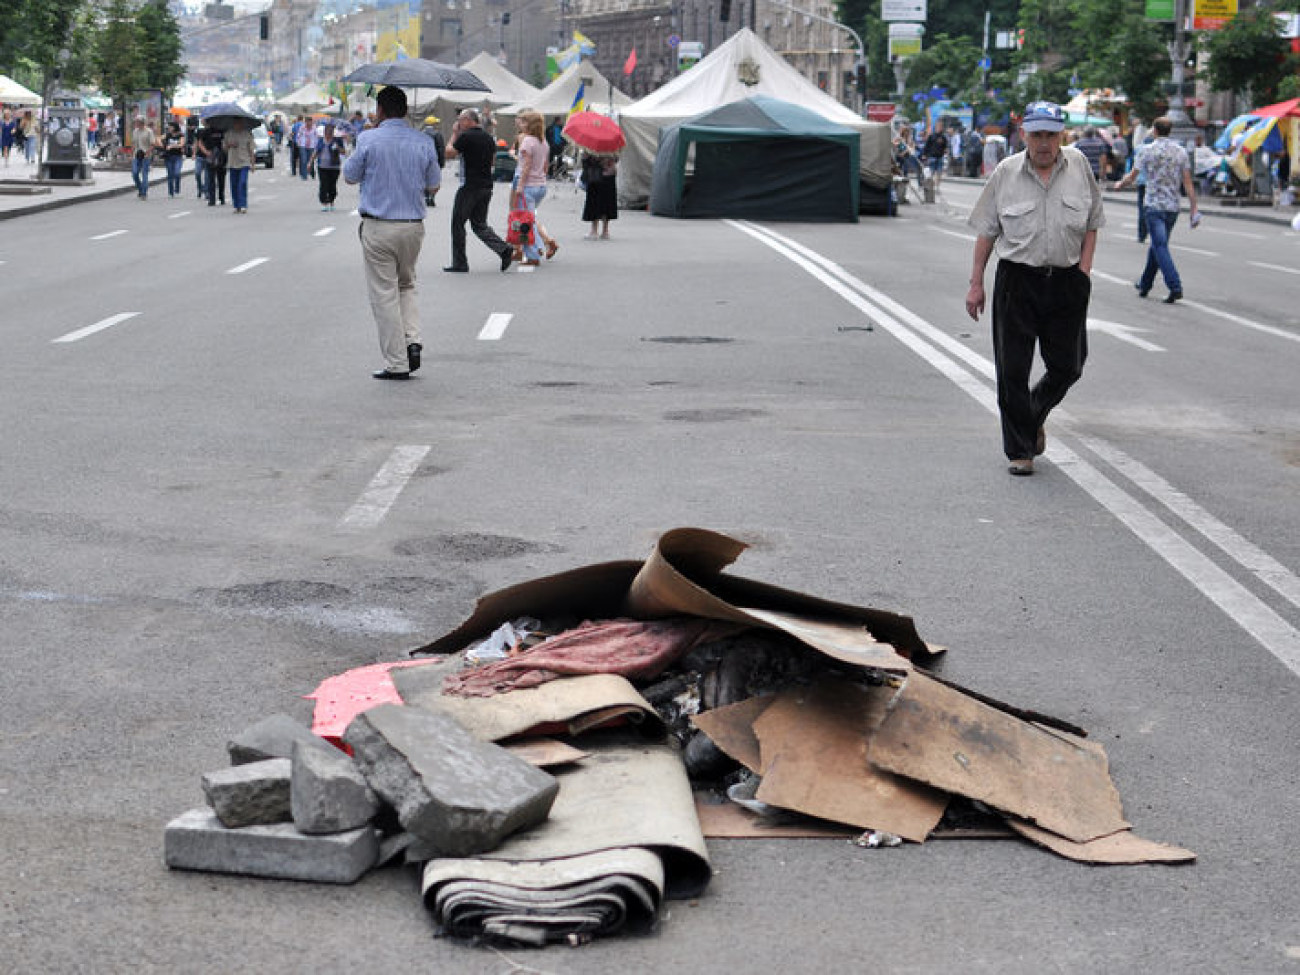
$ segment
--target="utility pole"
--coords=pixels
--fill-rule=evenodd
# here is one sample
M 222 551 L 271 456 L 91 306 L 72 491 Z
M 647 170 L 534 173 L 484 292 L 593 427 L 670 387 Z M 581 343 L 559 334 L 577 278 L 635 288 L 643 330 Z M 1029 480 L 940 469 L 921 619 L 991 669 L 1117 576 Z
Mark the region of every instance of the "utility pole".
M 1167 115 L 1174 129 L 1191 127 L 1192 123 L 1185 109 L 1186 105 L 1183 88 L 1185 80 L 1185 65 L 1188 52 L 1188 41 L 1184 30 L 1188 0 L 1175 0 L 1174 37 L 1168 48 L 1171 61 L 1171 87 Z
M 796 13 L 847 32 L 853 38 L 857 51 L 857 57 L 855 65 L 855 73 L 858 77 L 862 77 L 867 63 L 865 55 L 865 47 L 862 39 L 856 31 L 848 25 L 813 12 L 795 6 L 783 0 L 768 0 L 769 5 L 783 7 Z M 859 90 L 859 112 L 865 109 L 865 90 Z

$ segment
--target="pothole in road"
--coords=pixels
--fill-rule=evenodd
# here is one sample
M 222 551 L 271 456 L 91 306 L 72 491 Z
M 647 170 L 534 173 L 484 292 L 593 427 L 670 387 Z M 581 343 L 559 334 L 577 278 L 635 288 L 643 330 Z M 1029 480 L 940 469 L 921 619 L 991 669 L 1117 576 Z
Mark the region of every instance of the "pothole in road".
M 411 539 L 398 543 L 394 549 L 396 554 L 406 557 L 442 559 L 464 562 L 474 562 L 517 557 L 551 550 L 547 546 L 521 538 L 480 533 L 447 533 L 422 538 Z
M 348 599 L 351 595 L 351 590 L 333 584 L 301 580 L 272 580 L 265 582 L 239 585 L 212 591 L 213 600 L 219 605 L 231 607 L 280 606 L 305 603 L 322 604 Z

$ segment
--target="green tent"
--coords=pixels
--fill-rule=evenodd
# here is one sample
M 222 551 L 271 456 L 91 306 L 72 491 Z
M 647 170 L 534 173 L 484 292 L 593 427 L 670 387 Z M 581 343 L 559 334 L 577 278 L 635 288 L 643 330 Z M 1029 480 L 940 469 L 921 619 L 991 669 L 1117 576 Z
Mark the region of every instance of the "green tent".
M 654 214 L 675 217 L 733 217 L 769 220 L 858 221 L 860 133 L 793 103 L 761 95 L 730 103 L 662 130 L 652 180 L 650 208 Z

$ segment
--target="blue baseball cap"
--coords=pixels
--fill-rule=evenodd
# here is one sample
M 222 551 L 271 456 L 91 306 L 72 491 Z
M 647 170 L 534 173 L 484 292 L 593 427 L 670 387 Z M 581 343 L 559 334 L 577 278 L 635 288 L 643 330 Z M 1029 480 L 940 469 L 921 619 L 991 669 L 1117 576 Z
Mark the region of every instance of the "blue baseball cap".
M 1064 112 L 1058 104 L 1046 101 L 1035 101 L 1026 106 L 1022 121 L 1022 129 L 1027 132 L 1045 131 L 1050 132 L 1061 132 L 1065 126 Z

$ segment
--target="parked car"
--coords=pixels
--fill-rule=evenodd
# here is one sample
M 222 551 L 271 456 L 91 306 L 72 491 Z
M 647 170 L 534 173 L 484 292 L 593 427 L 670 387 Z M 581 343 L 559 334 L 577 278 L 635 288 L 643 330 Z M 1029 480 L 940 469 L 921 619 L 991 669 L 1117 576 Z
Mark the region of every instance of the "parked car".
M 262 164 L 269 169 L 274 168 L 274 142 L 265 125 L 258 125 L 252 132 L 255 148 L 255 165 Z

